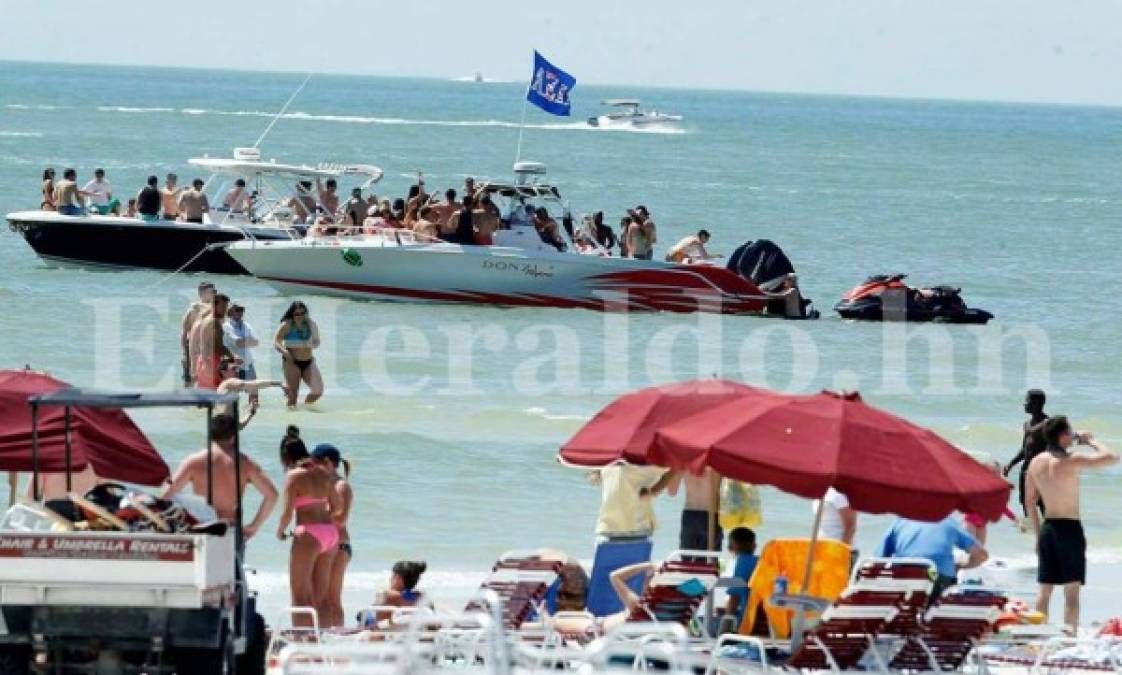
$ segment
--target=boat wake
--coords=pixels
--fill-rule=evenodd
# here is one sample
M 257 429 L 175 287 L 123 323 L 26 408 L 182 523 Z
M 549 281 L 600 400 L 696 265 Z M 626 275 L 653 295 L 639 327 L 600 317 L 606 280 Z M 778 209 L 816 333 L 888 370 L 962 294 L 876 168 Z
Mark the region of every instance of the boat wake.
M 447 120 L 309 113 L 296 111 L 282 114 L 279 119 L 302 121 L 336 123 L 401 126 L 476 127 L 519 128 L 518 122 L 498 119 L 472 120 Z M 273 112 L 248 110 L 234 111 L 192 108 L 118 106 L 98 106 L 97 111 L 133 114 L 181 114 L 195 116 L 215 115 L 220 116 L 273 118 L 277 115 Z M 584 122 L 570 122 L 526 124 L 525 128 L 531 129 L 653 134 L 665 134 L 674 135 L 688 133 L 686 129 L 674 128 L 591 127 Z
M 42 137 L 44 133 L 38 132 L 9 131 L 0 130 L 0 137 Z

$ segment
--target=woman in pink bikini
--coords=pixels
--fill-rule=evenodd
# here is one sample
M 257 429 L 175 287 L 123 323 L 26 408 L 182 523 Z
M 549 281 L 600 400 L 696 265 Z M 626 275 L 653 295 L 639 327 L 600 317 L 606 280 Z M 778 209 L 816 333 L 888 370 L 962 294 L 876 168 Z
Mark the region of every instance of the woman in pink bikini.
M 336 520 L 342 509 L 339 493 L 335 488 L 335 476 L 315 463 L 309 455 L 296 427 L 290 425 L 281 444 L 280 454 L 282 463 L 287 471 L 284 488 L 284 505 L 278 525 L 277 536 L 282 541 L 289 537 L 287 528 L 295 514 L 296 524 L 291 536 L 290 573 L 291 602 L 293 607 L 315 607 L 318 616 L 326 616 L 330 611 L 327 595 L 333 563 L 338 550 L 340 535 Z M 293 623 L 298 624 L 301 618 L 293 616 Z

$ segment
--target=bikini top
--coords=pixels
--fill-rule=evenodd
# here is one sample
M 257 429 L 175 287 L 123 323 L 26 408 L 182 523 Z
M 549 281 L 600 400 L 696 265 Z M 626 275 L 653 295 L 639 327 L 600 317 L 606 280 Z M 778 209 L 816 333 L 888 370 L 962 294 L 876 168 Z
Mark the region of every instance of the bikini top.
M 300 341 L 305 342 L 311 339 L 312 332 L 310 324 L 306 324 L 302 327 L 296 325 L 295 322 L 290 322 L 290 326 L 288 331 L 285 336 L 285 341 Z
M 328 506 L 328 499 L 321 497 L 298 496 L 293 499 L 294 508 L 299 509 L 311 506 Z

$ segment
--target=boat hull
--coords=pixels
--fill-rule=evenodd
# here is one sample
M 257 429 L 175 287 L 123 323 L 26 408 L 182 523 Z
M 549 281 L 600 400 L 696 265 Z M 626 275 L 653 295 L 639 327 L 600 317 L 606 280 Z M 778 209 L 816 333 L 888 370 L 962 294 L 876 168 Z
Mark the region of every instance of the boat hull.
M 458 303 L 504 306 L 583 308 L 591 310 L 705 312 L 755 314 L 764 311 L 765 297 L 754 284 L 723 268 L 561 253 L 551 249 L 529 251 L 510 246 L 463 246 L 447 243 L 394 246 L 355 238 L 296 242 L 241 242 L 228 248 L 230 255 L 255 276 L 285 290 L 376 300 Z
M 175 221 L 158 221 L 150 223 L 131 218 L 108 216 L 65 216 L 51 212 L 31 211 L 8 214 L 9 227 L 23 237 L 39 257 L 50 265 L 116 268 L 143 268 L 229 274 L 248 274 L 247 270 L 227 254 L 223 248 L 207 246 L 246 239 L 246 231 L 236 226 L 186 223 Z M 248 230 L 253 237 L 265 239 L 286 239 L 290 236 L 283 229 L 262 227 Z

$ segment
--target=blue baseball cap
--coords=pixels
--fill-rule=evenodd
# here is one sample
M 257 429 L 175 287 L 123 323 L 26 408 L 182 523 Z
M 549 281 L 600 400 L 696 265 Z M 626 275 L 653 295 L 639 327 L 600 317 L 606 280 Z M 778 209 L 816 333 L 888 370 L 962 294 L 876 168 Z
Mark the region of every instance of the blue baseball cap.
M 333 444 L 327 443 L 321 443 L 314 447 L 310 454 L 313 459 L 320 460 L 327 459 L 338 465 L 341 458 L 341 453 Z

